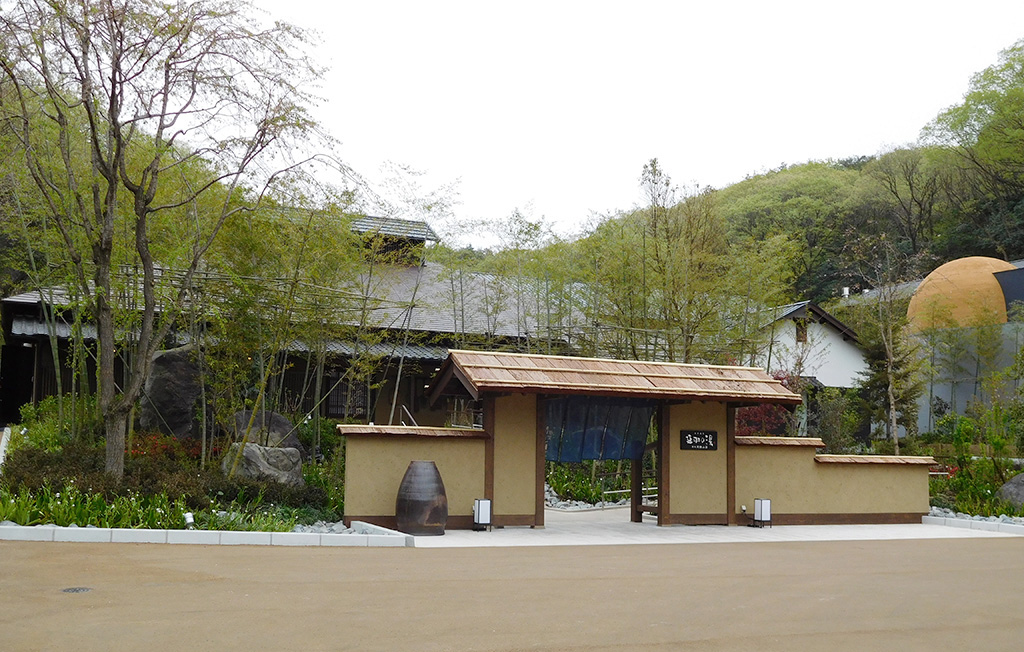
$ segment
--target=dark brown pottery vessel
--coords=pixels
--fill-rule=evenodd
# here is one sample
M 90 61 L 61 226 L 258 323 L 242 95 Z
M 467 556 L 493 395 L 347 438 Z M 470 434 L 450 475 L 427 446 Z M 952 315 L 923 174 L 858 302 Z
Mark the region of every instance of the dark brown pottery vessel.
M 443 535 L 448 515 L 448 504 L 444 484 L 434 461 L 411 461 L 408 467 L 399 488 L 396 503 L 396 513 L 397 529 L 408 534 L 417 535 Z

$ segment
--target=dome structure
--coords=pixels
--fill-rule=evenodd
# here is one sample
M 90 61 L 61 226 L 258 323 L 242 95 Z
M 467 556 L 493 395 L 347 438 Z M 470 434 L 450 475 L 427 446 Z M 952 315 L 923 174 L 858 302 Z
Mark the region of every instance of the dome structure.
M 1007 309 L 1003 289 L 995 273 L 1016 270 L 1013 264 L 995 258 L 975 256 L 963 258 L 948 262 L 935 269 L 923 280 L 914 293 L 909 304 L 907 316 L 912 331 L 919 331 L 935 327 L 964 327 L 975 326 L 985 323 L 1007 323 Z

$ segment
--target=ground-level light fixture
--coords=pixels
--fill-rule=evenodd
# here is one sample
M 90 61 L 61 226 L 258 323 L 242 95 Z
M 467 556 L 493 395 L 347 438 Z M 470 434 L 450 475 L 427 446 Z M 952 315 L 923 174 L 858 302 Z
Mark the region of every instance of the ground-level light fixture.
M 478 531 L 486 529 L 490 530 L 492 524 L 491 513 L 491 499 L 475 499 L 473 507 L 473 529 Z
M 771 507 L 771 500 L 758 498 L 759 499 L 755 499 L 753 525 L 757 527 L 763 527 L 767 522 L 770 528 L 772 524 Z

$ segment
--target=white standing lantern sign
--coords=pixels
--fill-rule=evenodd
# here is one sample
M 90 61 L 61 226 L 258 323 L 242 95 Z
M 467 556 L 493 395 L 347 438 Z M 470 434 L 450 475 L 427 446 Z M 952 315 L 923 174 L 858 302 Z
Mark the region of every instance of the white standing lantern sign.
M 478 531 L 486 529 L 489 530 L 492 524 L 491 515 L 491 499 L 475 499 L 473 506 L 473 529 Z
M 758 498 L 754 502 L 754 512 L 753 525 L 757 527 L 763 527 L 767 522 L 770 528 L 772 519 L 771 512 L 771 500 Z

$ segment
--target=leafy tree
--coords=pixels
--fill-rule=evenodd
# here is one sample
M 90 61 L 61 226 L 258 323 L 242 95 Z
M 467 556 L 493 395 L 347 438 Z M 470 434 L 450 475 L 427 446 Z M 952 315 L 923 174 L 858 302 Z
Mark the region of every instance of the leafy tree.
M 927 141 L 954 148 L 964 163 L 980 174 L 991 195 L 1015 202 L 1024 196 L 1024 39 L 1000 52 L 998 62 L 973 76 L 963 102 L 944 111 L 924 129 L 924 136 Z
M 860 395 L 873 421 L 884 423 L 886 432 L 892 440 L 895 453 L 899 455 L 899 439 L 898 426 L 903 426 L 911 434 L 916 431 L 917 417 L 917 401 L 923 391 L 922 365 L 923 361 L 917 341 L 912 338 L 908 329 L 907 310 L 909 298 L 900 292 L 899 283 L 912 273 L 912 260 L 896 252 L 890 242 L 883 236 L 875 240 L 859 243 L 854 252 L 863 265 L 862 277 L 872 279 L 874 287 L 870 293 L 862 296 L 848 317 L 850 323 L 858 333 L 868 366 L 862 381 Z
M 860 173 L 854 169 L 842 168 L 823 163 L 810 163 L 753 177 L 720 191 L 718 199 L 733 242 L 744 239 L 761 240 L 771 236 L 781 235 L 792 241 L 796 248 L 795 255 L 791 260 L 794 295 L 818 301 L 837 295 L 843 269 L 842 252 L 848 240 L 848 225 L 851 214 L 851 201 Z
M 916 347 L 899 326 L 891 327 L 873 319 L 858 329 L 868 368 L 862 380 L 859 394 L 866 412 L 873 421 L 884 424 L 885 433 L 893 440 L 895 454 L 899 454 L 898 427 L 902 426 L 909 434 L 915 433 L 917 426 L 917 401 L 924 389 L 920 374 L 920 357 Z
M 577 276 L 578 311 L 586 323 L 584 348 L 589 354 L 689 362 L 733 363 L 754 357 L 763 338 L 756 313 L 789 297 L 792 264 L 798 250 L 789 238 L 779 235 L 759 239 L 749 238 L 729 242 L 716 191 L 706 188 L 693 189 L 677 201 L 675 188 L 655 158 L 645 166 L 640 180 L 650 205 L 642 209 L 602 219 L 574 244 Z
M 33 191 L 59 239 L 61 259 L 72 269 L 75 284 L 97 324 L 99 403 L 106 434 L 106 470 L 119 478 L 123 473 L 127 418 L 139 396 L 154 354 L 170 331 L 203 258 L 224 222 L 232 215 L 252 208 L 279 176 L 277 170 L 293 168 L 286 149 L 297 137 L 314 138 L 315 126 L 306 113 L 306 83 L 318 74 L 301 52 L 306 36 L 286 23 L 265 28 L 247 15 L 248 5 L 230 0 L 199 0 L 171 5 L 154 1 L 18 0 L 5 3 L 0 18 L 0 68 L 15 100 L 6 105 Z M 125 366 L 120 382 L 114 372 L 120 360 Z
M 826 452 L 832 454 L 847 453 L 855 447 L 856 441 L 854 436 L 857 430 L 858 416 L 855 407 L 857 398 L 854 391 L 831 387 L 825 387 L 814 393 L 811 403 L 808 429 L 811 435 L 815 435 L 822 439 L 826 446 Z

